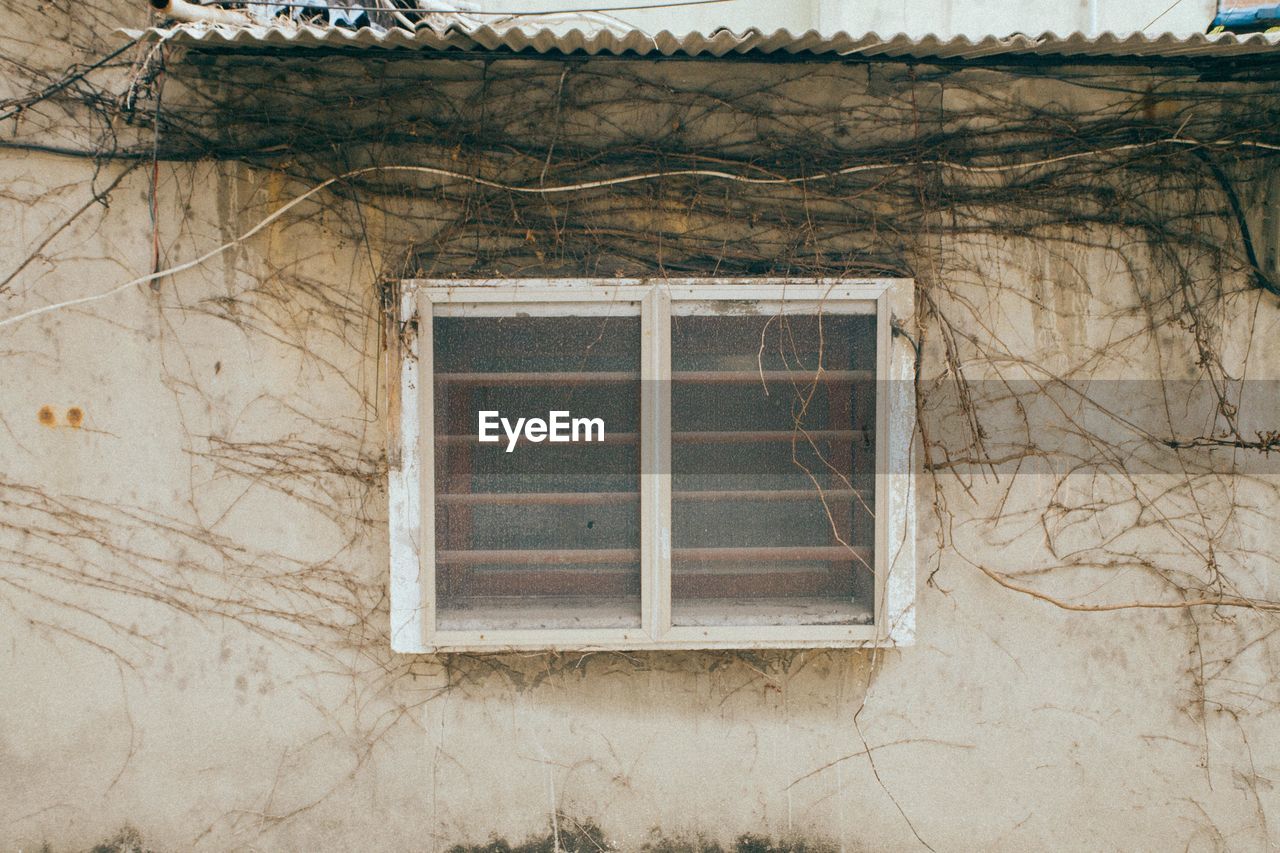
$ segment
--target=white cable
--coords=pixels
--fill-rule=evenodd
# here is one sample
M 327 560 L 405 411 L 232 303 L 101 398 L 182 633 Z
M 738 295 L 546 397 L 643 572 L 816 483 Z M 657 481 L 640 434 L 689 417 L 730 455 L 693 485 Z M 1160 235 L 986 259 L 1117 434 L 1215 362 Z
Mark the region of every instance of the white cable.
M 943 160 L 864 164 L 804 177 L 761 178 L 734 174 L 717 170 L 691 169 L 662 172 L 651 172 L 552 186 L 518 186 L 429 166 L 392 165 L 363 167 L 328 179 L 306 191 L 270 214 L 244 233 L 190 261 L 128 281 L 104 292 L 44 306 L 0 320 L 0 329 L 46 313 L 108 298 L 130 288 L 189 270 L 252 237 L 291 209 L 335 183 L 376 172 L 408 172 L 442 177 L 521 194 L 547 195 L 613 186 L 659 178 L 684 177 L 705 177 L 759 185 L 791 185 L 830 179 L 861 172 L 911 166 L 930 165 L 974 174 L 995 173 L 1033 168 L 1103 154 L 1144 149 L 1166 144 L 1189 145 L 1205 147 L 1231 144 L 1270 150 L 1280 150 L 1280 145 L 1249 141 L 1219 140 L 1208 144 L 1184 137 L 1173 137 L 1144 143 L 1134 143 L 1013 164 L 974 166 Z

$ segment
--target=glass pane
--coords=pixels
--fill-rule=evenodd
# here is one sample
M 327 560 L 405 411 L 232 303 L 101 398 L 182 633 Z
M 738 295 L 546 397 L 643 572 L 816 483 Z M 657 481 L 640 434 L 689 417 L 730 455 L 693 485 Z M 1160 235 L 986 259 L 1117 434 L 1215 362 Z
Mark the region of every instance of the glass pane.
M 875 320 L 873 316 L 767 314 L 763 316 L 678 316 L 672 318 L 673 622 L 677 625 L 834 625 L 871 624 L 874 598 L 875 371 Z
M 639 424 L 640 317 L 438 317 L 434 318 L 437 625 L 442 630 L 633 627 L 640 625 Z

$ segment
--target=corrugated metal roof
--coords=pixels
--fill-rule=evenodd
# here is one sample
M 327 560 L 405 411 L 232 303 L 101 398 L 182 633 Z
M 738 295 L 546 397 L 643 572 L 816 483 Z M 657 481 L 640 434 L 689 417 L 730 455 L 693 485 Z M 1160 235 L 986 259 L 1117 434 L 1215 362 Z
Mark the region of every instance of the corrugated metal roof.
M 587 31 L 574 27 L 529 29 L 521 26 L 453 25 L 438 30 L 424 26 L 414 31 L 403 29 L 348 28 L 310 25 L 240 26 L 185 24 L 128 33 L 192 47 L 217 48 L 254 47 L 306 48 L 333 47 L 469 52 L 510 51 L 556 54 L 714 57 L 783 54 L 835 58 L 872 57 L 975 60 L 996 57 L 1222 59 L 1269 55 L 1279 58 L 1280 33 L 1230 34 L 1179 36 L 1168 33 L 1151 37 L 1138 33 L 1121 36 L 1109 32 L 1093 38 L 1083 34 L 993 37 L 972 41 L 964 37 L 945 39 L 934 36 L 823 34 L 813 31 L 797 34 L 782 30 L 767 34 L 753 29 L 739 34 L 723 30 L 708 35 L 662 32 L 652 36 L 641 31 L 603 28 Z

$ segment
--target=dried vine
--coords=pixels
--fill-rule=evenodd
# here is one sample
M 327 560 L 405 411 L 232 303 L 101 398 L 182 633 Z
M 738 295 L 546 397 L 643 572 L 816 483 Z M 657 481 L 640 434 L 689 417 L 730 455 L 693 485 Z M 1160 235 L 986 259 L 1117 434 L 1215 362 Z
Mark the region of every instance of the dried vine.
M 1262 267 L 1253 234 L 1261 180 L 1280 158 L 1280 98 L 1267 80 L 1217 79 L 1188 67 L 968 67 L 934 63 L 753 64 L 607 60 L 173 52 L 142 42 L 107 48 L 90 24 L 112 20 L 113 7 L 89 7 L 62 67 L 38 68 L 27 43 L 9 36 L 3 60 L 27 86 L 0 99 L 0 147 L 82 163 L 85 194 L 0 272 L 0 340 L 29 341 L 27 330 L 77 311 L 113 313 L 113 301 L 151 292 L 158 348 L 195 485 L 185 506 L 156 508 L 51 491 L 0 465 L 0 604 L 43 634 L 89 644 L 129 668 L 141 667 L 162 648 L 158 633 L 115 616 L 140 603 L 209 625 L 227 624 L 312 656 L 353 686 L 339 726 L 357 733 L 353 778 L 374 764 L 380 745 L 445 693 L 489 690 L 498 681 L 517 695 L 585 672 L 726 672 L 753 688 L 780 691 L 831 656 L 747 654 L 401 658 L 389 654 L 385 589 L 381 281 L 405 277 L 897 276 L 916 279 L 917 316 L 897 320 L 918 351 L 922 513 L 930 519 L 927 609 L 967 599 L 997 606 L 1029 598 L 1043 618 L 1123 611 L 1185 627 L 1196 663 L 1185 672 L 1207 754 L 1210 725 L 1254 730 L 1274 707 L 1275 553 L 1261 546 L 1276 503 L 1271 451 L 1280 448 L 1266 330 L 1276 321 L 1276 280 Z M 249 416 L 227 425 L 207 413 L 227 401 L 179 327 L 226 328 L 290 358 L 324 398 L 276 382 L 241 410 L 291 430 L 256 432 Z M 114 198 L 146 172 L 153 199 L 144 258 L 130 258 L 89 289 L 58 282 L 57 266 L 76 255 L 71 238 L 131 212 Z M 324 546 L 270 549 L 231 522 L 263 493 L 305 519 L 323 518 Z M 265 833 L 324 801 L 331 791 L 298 807 L 277 807 L 272 795 L 217 828 Z M 308 227 L 344 245 L 342 276 L 317 275 L 319 248 L 279 249 L 289 230 Z M 184 215 L 214 183 L 226 199 L 222 232 L 194 231 Z M 1260 770 L 1237 768 L 1261 805 Z M 874 761 L 861 715 L 857 756 Z M 915 839 L 929 834 L 897 806 Z M 871 666 L 857 670 L 865 691 L 873 687 Z

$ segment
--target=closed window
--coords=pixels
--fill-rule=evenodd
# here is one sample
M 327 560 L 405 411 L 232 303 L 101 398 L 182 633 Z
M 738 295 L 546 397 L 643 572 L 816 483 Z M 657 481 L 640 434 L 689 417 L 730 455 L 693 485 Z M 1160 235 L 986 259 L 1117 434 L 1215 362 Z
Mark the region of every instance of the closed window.
M 703 282 L 406 282 L 401 293 L 399 380 L 391 395 L 392 644 L 399 652 L 498 649 L 683 648 L 849 646 L 910 641 L 914 617 L 914 554 L 910 456 L 913 426 L 910 344 L 892 340 L 893 314 L 909 318 L 909 281 L 830 282 L 769 280 L 711 284 Z

